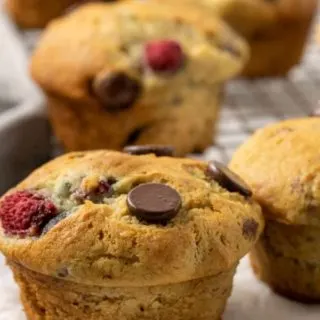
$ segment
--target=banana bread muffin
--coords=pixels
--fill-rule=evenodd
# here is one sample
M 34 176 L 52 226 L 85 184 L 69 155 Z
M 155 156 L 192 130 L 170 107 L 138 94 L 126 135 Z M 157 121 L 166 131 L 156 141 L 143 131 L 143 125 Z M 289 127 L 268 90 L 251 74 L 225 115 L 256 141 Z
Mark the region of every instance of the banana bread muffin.
M 53 19 L 63 14 L 75 6 L 83 4 L 89 2 L 93 2 L 93 0 L 7 0 L 5 3 L 7 11 L 14 20 L 20 27 L 27 28 L 40 28 L 45 26 L 49 22 Z M 118 1 L 116 0 L 94 0 L 96 2 L 100 1 L 103 2 L 107 2 Z
M 0 202 L 0 247 L 8 262 L 21 289 L 21 298 L 29 320 L 73 320 L 84 319 L 107 320 L 169 319 L 176 320 L 219 320 L 231 290 L 233 275 L 239 259 L 246 254 L 259 237 L 264 224 L 260 206 L 250 199 L 251 192 L 240 179 L 217 162 L 205 163 L 188 159 L 160 157 L 169 152 L 152 146 L 150 152 L 146 147 L 142 150 L 127 148 L 128 154 L 111 151 L 97 151 L 67 154 L 43 166 L 3 197 Z
M 32 75 L 47 94 L 50 116 L 57 136 L 67 150 L 73 151 L 104 148 L 120 150 L 127 144 L 172 144 L 180 155 L 190 152 L 203 150 L 212 143 L 215 122 L 217 120 L 223 82 L 230 78 L 240 71 L 247 57 L 247 48 L 244 42 L 225 25 L 216 20 L 203 21 L 202 14 L 195 10 L 183 10 L 179 6 L 171 7 L 158 3 L 133 2 L 112 4 L 91 4 L 83 6 L 72 14 L 51 24 L 45 32 L 32 61 Z
M 258 132 L 236 152 L 231 163 L 231 168 L 245 179 L 252 188 L 255 198 L 261 203 L 267 222 L 266 229 L 260 240 L 251 253 L 252 264 L 255 272 L 259 278 L 268 284 L 277 292 L 293 299 L 304 302 L 320 302 L 320 164 L 319 160 L 320 138 L 320 117 L 313 117 L 286 121 L 266 127 Z
M 251 48 L 251 58 L 243 72 L 243 75 L 251 77 L 285 75 L 291 68 L 299 63 L 302 55 L 313 17 L 316 11 L 317 4 L 317 0 L 275 0 L 271 1 L 255 0 L 175 0 L 178 3 L 184 2 L 188 4 L 205 7 L 206 13 L 211 12 L 220 16 L 228 22 L 233 28 L 247 39 Z M 171 3 L 173 0 L 160 0 Z

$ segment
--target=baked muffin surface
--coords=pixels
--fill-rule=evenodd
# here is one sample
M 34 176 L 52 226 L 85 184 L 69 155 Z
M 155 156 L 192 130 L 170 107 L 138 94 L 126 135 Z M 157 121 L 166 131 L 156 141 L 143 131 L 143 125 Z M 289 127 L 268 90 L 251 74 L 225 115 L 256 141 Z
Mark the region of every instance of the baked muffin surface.
M 237 173 L 244 177 L 254 191 L 255 196 L 266 208 L 269 218 L 287 223 L 320 226 L 319 206 L 320 200 L 320 171 L 318 150 L 320 146 L 320 121 L 318 117 L 288 120 L 257 131 L 254 136 L 235 153 L 231 166 Z
M 24 192 L 28 192 L 49 202 L 56 207 L 55 217 L 46 222 L 36 234 L 29 229 L 23 234 L 11 234 L 12 229 L 1 229 L 0 246 L 7 259 L 17 264 L 41 274 L 78 283 L 110 287 L 163 285 L 169 283 L 178 283 L 213 275 L 232 269 L 257 239 L 263 228 L 263 221 L 259 206 L 252 201 L 236 192 L 230 192 L 222 187 L 207 174 L 208 165 L 194 160 L 162 157 L 158 158 L 152 155 L 135 156 L 106 151 L 69 154 L 56 159 L 38 170 L 5 196 L 0 203 L 0 217 L 4 217 L 5 205 L 11 197 Z M 163 223 L 151 223 L 137 217 L 127 203 L 133 189 L 147 184 L 148 188 L 155 183 L 175 190 L 181 202 L 176 215 Z M 31 207 L 25 205 L 25 210 Z

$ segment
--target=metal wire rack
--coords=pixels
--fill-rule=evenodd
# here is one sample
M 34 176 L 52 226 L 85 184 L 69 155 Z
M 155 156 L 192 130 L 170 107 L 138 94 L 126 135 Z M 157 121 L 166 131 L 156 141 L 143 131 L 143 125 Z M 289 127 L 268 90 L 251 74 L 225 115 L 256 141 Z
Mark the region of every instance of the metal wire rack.
M 255 80 L 249 80 L 241 79 L 230 82 L 227 87 L 225 99 L 221 114 L 217 135 L 215 141 L 215 145 L 207 149 L 203 155 L 196 155 L 196 157 L 208 159 L 216 159 L 223 162 L 228 162 L 236 148 L 243 142 L 256 130 L 270 123 L 276 122 L 288 118 L 294 118 L 309 115 L 317 106 L 320 96 L 320 45 L 316 44 L 314 40 L 314 32 L 311 32 L 311 37 L 302 63 L 290 72 L 288 76 L 284 78 L 270 78 Z M 22 33 L 23 41 L 28 51 L 32 52 L 39 36 L 39 32 L 27 31 Z M 320 22 L 320 13 L 318 17 L 316 22 Z
M 222 112 L 215 146 L 209 148 L 205 154 L 205 158 L 214 158 L 226 162 L 230 159 L 235 149 L 244 141 L 256 130 L 268 124 L 288 118 L 294 118 L 309 115 L 316 108 L 320 99 L 320 47 L 311 39 L 306 51 L 302 64 L 294 69 L 286 78 L 263 79 L 251 81 L 249 80 L 235 80 L 228 85 L 225 103 Z

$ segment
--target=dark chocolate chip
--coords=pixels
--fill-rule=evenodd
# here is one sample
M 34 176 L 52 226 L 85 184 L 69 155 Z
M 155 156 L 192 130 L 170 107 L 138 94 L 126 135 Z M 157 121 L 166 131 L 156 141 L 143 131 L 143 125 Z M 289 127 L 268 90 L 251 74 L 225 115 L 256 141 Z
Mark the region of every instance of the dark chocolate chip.
M 46 234 L 48 232 L 61 221 L 66 218 L 69 214 L 69 212 L 62 212 L 54 218 L 49 221 L 44 227 L 42 231 L 42 235 Z
M 224 188 L 231 192 L 237 192 L 246 197 L 252 196 L 252 192 L 248 186 L 239 176 L 224 165 L 217 161 L 211 161 L 208 166 L 207 173 L 210 177 L 216 181 Z
M 110 72 L 101 77 L 96 78 L 93 83 L 93 90 L 95 94 L 100 101 L 103 105 L 108 111 L 116 111 L 128 108 L 132 106 L 140 96 L 142 91 L 142 87 L 140 82 L 136 79 L 130 76 L 123 72 Z
M 138 186 L 131 190 L 127 198 L 127 204 L 130 212 L 140 220 L 144 220 L 150 223 L 157 223 L 164 224 L 176 216 L 181 206 L 181 198 L 178 192 L 174 189 L 167 185 L 158 183 L 146 183 Z
M 58 270 L 57 273 L 58 277 L 65 278 L 69 275 L 68 269 L 66 268 L 62 268 Z
M 127 138 L 123 144 L 123 146 L 125 146 L 135 144 L 135 143 L 141 136 L 141 135 L 145 133 L 145 132 L 148 128 L 148 126 L 144 126 L 135 129 L 131 132 L 129 134 Z
M 253 240 L 256 238 L 258 227 L 258 223 L 253 219 L 246 219 L 243 224 L 242 233 L 244 237 L 245 238 L 249 240 Z
M 134 146 L 128 146 L 123 149 L 124 152 L 129 154 L 136 155 L 154 154 L 159 157 L 164 156 L 172 157 L 174 153 L 174 149 L 172 146 L 160 145 L 138 145 Z

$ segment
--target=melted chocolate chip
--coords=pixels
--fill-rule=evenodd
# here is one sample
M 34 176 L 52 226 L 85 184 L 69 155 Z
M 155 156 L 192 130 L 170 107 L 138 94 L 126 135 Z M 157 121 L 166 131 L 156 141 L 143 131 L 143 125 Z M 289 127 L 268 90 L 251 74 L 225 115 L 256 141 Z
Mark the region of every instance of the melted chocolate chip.
M 224 188 L 231 192 L 237 192 L 246 197 L 252 196 L 252 192 L 246 183 L 235 173 L 221 163 L 217 161 L 211 161 L 208 166 L 207 173 L 210 177 L 216 181 Z
M 129 154 L 136 155 L 154 154 L 159 157 L 164 156 L 172 157 L 174 153 L 174 149 L 172 146 L 158 145 L 138 145 L 134 146 L 128 146 L 123 149 L 124 152 Z
M 68 269 L 66 268 L 62 268 L 58 270 L 57 271 L 57 276 L 61 278 L 66 278 L 69 274 Z
M 142 87 L 140 82 L 136 79 L 130 76 L 123 72 L 110 72 L 101 77 L 97 77 L 94 81 L 93 86 L 93 91 L 97 97 L 103 105 L 108 111 L 116 111 L 128 108 L 132 106 L 137 100 L 140 96 L 142 91 Z
M 146 183 L 138 186 L 131 190 L 127 198 L 127 204 L 131 213 L 136 216 L 139 220 L 143 220 L 149 223 L 156 223 L 165 224 L 176 216 L 181 206 L 181 197 L 177 191 L 167 185 L 158 183 Z
M 42 231 L 42 235 L 46 234 L 48 232 L 61 221 L 67 217 L 69 213 L 67 212 L 62 212 L 54 218 L 49 221 L 44 227 Z
M 254 240 L 256 237 L 257 232 L 258 228 L 258 223 L 253 219 L 246 219 L 243 224 L 242 235 L 243 233 L 244 238 L 245 238 L 249 240 Z

